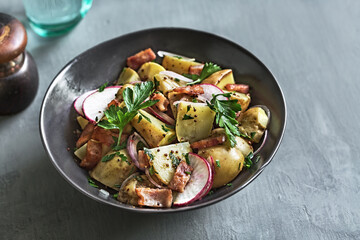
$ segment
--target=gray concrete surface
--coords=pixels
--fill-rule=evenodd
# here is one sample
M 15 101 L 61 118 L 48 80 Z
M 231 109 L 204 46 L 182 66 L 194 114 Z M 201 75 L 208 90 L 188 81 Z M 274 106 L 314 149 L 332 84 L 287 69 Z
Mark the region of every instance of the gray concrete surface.
M 20 114 L 0 119 L 0 239 L 360 239 L 360 156 L 358 135 L 360 131 L 360 97 L 360 1 L 306 1 L 271 0 L 251 1 L 165 1 L 129 1 L 103 0 L 96 1 L 85 19 L 69 34 L 57 39 L 42 39 L 29 30 L 29 41 L 27 49 L 32 53 L 38 65 L 40 76 L 40 87 L 35 100 L 30 107 Z M 42 98 L 51 80 L 62 67 L 75 56 L 98 43 L 129 32 L 159 26 L 174 26 L 194 28 L 214 33 L 233 40 L 253 52 L 273 71 L 284 91 L 288 108 L 288 126 L 282 145 L 273 161 L 255 181 L 233 197 L 209 207 L 185 213 L 161 215 L 141 215 L 127 212 L 97 203 L 73 189 L 55 170 L 44 151 L 39 135 L 38 118 Z M 20 0 L 0 1 L 0 11 L 24 19 L 23 7 Z

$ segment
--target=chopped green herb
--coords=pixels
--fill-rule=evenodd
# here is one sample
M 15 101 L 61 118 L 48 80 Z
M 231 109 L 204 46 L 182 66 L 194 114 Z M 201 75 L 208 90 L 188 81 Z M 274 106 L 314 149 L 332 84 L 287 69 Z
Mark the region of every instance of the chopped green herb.
M 190 153 L 185 153 L 187 154 L 183 153 L 183 155 L 185 158 L 187 164 L 190 165 L 189 154 Z
M 150 161 L 154 159 L 154 157 L 150 150 L 146 148 L 144 148 L 144 153 L 149 156 L 150 160 Z
M 251 132 L 250 135 L 251 139 L 253 139 L 256 134 L 256 132 Z
M 217 65 L 210 62 L 209 63 L 205 63 L 205 64 L 200 74 L 200 76 L 191 74 L 185 74 L 183 75 L 194 80 L 195 81 L 187 84 L 188 85 L 193 85 L 201 82 L 212 74 L 216 72 L 221 70 L 221 68 Z
M 100 186 L 96 185 L 96 184 L 89 176 L 88 181 L 89 185 L 95 188 L 98 188 Z
M 252 157 L 253 159 L 253 152 L 250 152 L 245 158 L 244 165 L 246 168 L 250 168 L 253 164 Z
M 140 123 L 142 119 L 142 115 L 140 115 L 138 119 L 137 123 Z
M 114 187 L 119 188 L 122 186 L 119 184 L 115 184 Z
M 220 167 L 220 161 L 218 160 L 215 161 L 218 168 L 219 167 L 220 169 L 221 165 Z
M 182 57 L 180 56 L 174 56 L 175 58 L 182 59 Z
M 139 112 L 140 116 L 141 118 L 141 116 L 149 122 L 151 123 L 151 122 L 150 118 L 144 115 L 143 113 Z
M 216 124 L 225 129 L 226 135 L 230 141 L 231 147 L 233 147 L 236 145 L 236 141 L 235 136 L 242 136 L 238 128 L 238 123 L 236 119 L 236 113 L 241 110 L 241 105 L 237 104 L 237 100 L 218 100 L 216 96 L 220 96 L 230 97 L 230 93 L 226 93 L 224 94 L 220 94 L 214 95 L 211 101 L 206 103 L 212 110 L 216 112 L 215 119 Z
M 197 103 L 198 101 L 195 97 L 194 99 L 193 97 L 192 102 Z
M 96 116 L 95 119 L 96 123 L 98 120 L 98 116 Z
M 191 108 L 191 106 L 189 104 L 187 107 L 187 113 Z
M 77 146 L 76 148 L 75 146 L 73 149 L 74 152 L 78 150 Z
M 157 89 L 159 85 L 159 82 L 156 78 L 155 76 L 154 79 L 155 89 Z
M 226 186 L 231 187 L 232 185 L 232 183 L 228 183 L 227 185 L 226 183 Z
M 163 125 L 161 125 L 162 129 L 166 132 L 170 131 L 171 130 L 167 128 Z
M 171 151 L 169 155 L 169 156 L 172 161 L 172 164 L 175 168 L 179 165 L 180 161 Z
M 118 193 L 114 193 L 116 194 L 113 194 L 113 198 L 117 199 L 118 195 Z
M 207 195 L 211 195 L 215 192 L 212 190 L 210 191 L 209 191 Z
M 152 165 L 149 169 L 150 176 L 151 175 L 155 175 L 153 174 L 157 173 L 154 169 Z
M 114 158 L 115 154 L 116 153 L 114 153 L 107 155 L 103 156 L 101 160 L 102 162 L 106 162 Z
M 125 66 L 122 71 L 123 72 L 125 72 L 127 68 Z
M 171 136 L 168 140 L 168 143 L 172 143 L 176 138 L 176 135 Z
M 238 168 L 239 172 L 241 167 L 241 162 L 239 162 Z
M 108 83 L 104 83 L 103 85 L 99 87 L 98 91 L 100 92 L 105 91 L 103 90 L 107 87 Z
M 179 82 L 181 81 L 177 78 L 175 78 L 176 83 L 177 82 Z
M 124 141 L 123 143 L 119 145 L 115 145 L 112 149 L 115 151 L 118 151 L 126 148 L 127 146 L 127 141 Z
M 128 160 L 128 159 L 124 154 L 120 154 L 120 152 L 117 152 L 117 154 L 121 159 L 121 161 L 125 161 L 126 162 L 130 165 L 131 164 Z
M 123 92 L 123 98 L 125 103 L 125 107 L 121 107 L 112 105 L 105 111 L 105 115 L 108 120 L 101 120 L 97 125 L 105 129 L 119 129 L 119 135 L 117 145 L 120 145 L 120 141 L 123 130 L 126 125 L 137 115 L 139 110 L 149 107 L 155 104 L 159 100 L 152 100 L 144 101 L 152 94 L 154 85 L 151 81 L 147 81 L 140 84 L 136 84 L 133 89 L 131 88 L 125 88 Z
M 145 145 L 146 144 L 141 141 L 140 140 L 137 144 L 136 149 L 137 151 L 140 150 L 144 149 Z
M 187 171 L 184 172 L 189 175 L 191 174 L 191 172 Z
M 181 119 L 184 120 L 188 120 L 193 119 L 195 118 L 189 115 L 185 114 L 183 118 Z

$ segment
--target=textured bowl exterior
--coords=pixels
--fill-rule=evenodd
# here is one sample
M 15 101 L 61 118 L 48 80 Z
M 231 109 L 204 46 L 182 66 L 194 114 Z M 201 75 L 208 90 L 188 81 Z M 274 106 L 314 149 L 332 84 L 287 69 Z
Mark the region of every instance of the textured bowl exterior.
M 132 33 L 104 42 L 86 51 L 69 62 L 58 74 L 51 83 L 43 100 L 40 115 L 40 130 L 43 143 L 52 163 L 62 176 L 77 189 L 87 196 L 100 202 L 131 211 L 147 213 L 184 211 L 207 206 L 225 199 L 241 190 L 257 177 L 270 162 L 274 156 L 281 142 L 285 130 L 286 120 L 286 108 L 284 96 L 275 78 L 268 68 L 250 52 L 233 42 L 218 36 L 208 33 L 190 29 L 178 28 L 155 28 Z M 250 84 L 252 99 L 251 105 L 265 105 L 272 111 L 269 126 L 268 138 L 263 148 L 259 153 L 261 157 L 260 161 L 250 169 L 242 171 L 232 183 L 232 188 L 226 187 L 217 189 L 213 194 L 184 207 L 164 209 L 157 209 L 134 207 L 117 201 L 111 197 L 104 199 L 99 195 L 99 190 L 90 186 L 87 181 L 88 173 L 78 166 L 72 151 L 66 150 L 75 148 L 76 137 L 73 132 L 79 127 L 76 121 L 77 114 L 73 107 L 73 101 L 84 92 L 97 88 L 106 82 L 115 82 L 126 63 L 126 58 L 139 51 L 151 47 L 155 52 L 162 50 L 177 53 L 186 56 L 195 57 L 198 61 L 207 62 L 212 61 L 225 68 L 232 68 L 236 82 Z

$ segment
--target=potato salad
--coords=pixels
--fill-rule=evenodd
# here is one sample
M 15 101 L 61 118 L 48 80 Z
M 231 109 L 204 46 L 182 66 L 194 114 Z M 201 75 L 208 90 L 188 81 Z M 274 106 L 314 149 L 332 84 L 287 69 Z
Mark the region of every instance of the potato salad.
M 249 168 L 257 162 L 257 154 L 265 142 L 270 113 L 265 106 L 250 106 L 252 89 L 248 85 L 236 83 L 231 69 L 223 68 L 212 62 L 203 63 L 195 59 L 164 51 L 158 51 L 157 55 L 149 48 L 127 58 L 126 64 L 115 83 L 111 84 L 106 83 L 97 89 L 84 93 L 75 100 L 74 107 L 78 114 L 77 120 L 81 128 L 74 153 L 80 166 L 89 172 L 88 184 L 109 194 L 122 203 L 143 207 L 165 208 L 185 206 L 205 197 L 217 188 L 232 186 L 232 182 L 244 168 Z M 256 146 L 256 152 L 252 146 Z

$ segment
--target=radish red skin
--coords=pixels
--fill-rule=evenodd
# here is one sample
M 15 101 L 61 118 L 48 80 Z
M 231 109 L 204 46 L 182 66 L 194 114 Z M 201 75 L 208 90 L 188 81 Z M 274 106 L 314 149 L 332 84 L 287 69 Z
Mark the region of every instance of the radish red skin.
M 79 115 L 84 116 L 83 110 L 82 109 L 82 105 L 85 99 L 90 95 L 95 92 L 96 92 L 96 90 L 92 90 L 87 92 L 86 92 L 81 95 L 75 99 L 74 103 L 73 105 L 76 111 Z M 79 102 L 80 101 L 82 102 Z
M 101 92 L 100 92 L 97 90 L 86 97 L 82 105 L 82 107 L 85 117 L 91 122 L 95 124 L 97 123 L 96 119 L 95 119 L 87 114 L 87 112 L 84 106 L 87 100 L 93 96 L 95 94 L 100 93 L 104 93 L 104 91 L 106 91 L 110 89 L 117 88 L 115 89 L 119 89 L 123 86 L 109 86 L 111 87 L 107 87 Z M 101 101 L 101 103 L 104 103 L 104 108 L 98 110 L 103 112 L 107 107 L 108 103 L 110 103 L 112 99 L 108 101 L 110 102 Z M 115 93 L 113 98 L 115 99 Z M 108 95 L 104 95 L 105 98 Z M 106 107 L 105 105 L 106 103 Z M 100 118 L 99 119 L 100 121 Z
M 174 202 L 173 206 L 175 207 L 179 207 L 188 205 L 199 199 L 201 199 L 199 198 L 205 195 L 203 194 L 211 188 L 213 180 L 213 174 L 211 168 L 211 167 L 208 161 L 202 157 L 194 153 L 189 153 L 189 158 L 192 157 L 198 160 L 198 161 L 202 161 L 205 165 L 207 169 L 208 173 L 208 178 L 206 183 L 202 189 L 192 198 L 189 201 L 185 202 L 176 203 Z M 190 162 L 190 167 L 191 165 L 191 160 Z M 186 191 L 186 187 L 185 189 L 184 193 Z M 192 175 L 194 173 L 193 171 Z M 195 172 L 195 167 L 194 170 Z

